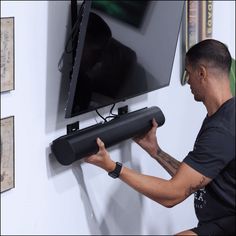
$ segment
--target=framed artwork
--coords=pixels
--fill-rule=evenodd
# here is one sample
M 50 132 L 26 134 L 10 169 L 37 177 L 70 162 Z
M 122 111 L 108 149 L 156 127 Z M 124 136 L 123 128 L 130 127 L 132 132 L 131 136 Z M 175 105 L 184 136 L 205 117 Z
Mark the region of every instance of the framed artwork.
M 9 91 L 14 89 L 14 17 L 5 17 L 1 18 L 1 32 L 0 36 L 1 42 L 1 92 L 4 92 Z
M 235 95 L 235 87 L 236 83 L 235 76 L 235 66 L 236 62 L 234 58 L 232 58 L 232 62 L 230 72 L 230 85 L 231 91 L 233 95 L 234 97 Z
M 15 183 L 14 178 L 15 178 L 14 173 L 14 117 L 12 116 L 10 117 L 4 118 L 0 120 L 1 122 L 1 150 L 0 148 L 1 154 L 0 158 L 1 164 L 1 193 L 12 188 L 14 188 Z
M 185 54 L 188 50 L 190 48 L 195 44 L 199 42 L 208 38 L 212 38 L 212 28 L 213 20 L 212 22 L 213 8 L 213 1 L 211 0 L 202 1 L 190 0 L 186 0 L 185 5 L 184 15 L 182 25 L 182 64 L 181 83 L 183 85 L 185 85 L 187 81 L 186 80 L 186 75 L 184 67 Z

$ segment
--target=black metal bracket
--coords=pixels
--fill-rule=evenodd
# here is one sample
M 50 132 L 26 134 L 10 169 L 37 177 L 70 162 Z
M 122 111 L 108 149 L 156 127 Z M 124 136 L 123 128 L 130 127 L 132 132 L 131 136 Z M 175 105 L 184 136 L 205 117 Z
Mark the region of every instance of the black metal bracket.
M 128 112 L 128 105 L 121 107 L 118 108 L 118 114 L 119 116 L 125 114 L 129 113 Z
M 71 124 L 68 124 L 67 127 L 67 134 L 70 134 L 78 130 L 79 130 L 79 121 L 76 122 Z

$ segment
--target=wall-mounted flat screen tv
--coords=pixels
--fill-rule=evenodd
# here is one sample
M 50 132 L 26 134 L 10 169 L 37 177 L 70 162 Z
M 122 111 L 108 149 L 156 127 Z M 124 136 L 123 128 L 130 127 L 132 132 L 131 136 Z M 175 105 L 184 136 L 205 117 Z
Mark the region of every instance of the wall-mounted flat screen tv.
M 65 117 L 69 118 L 84 113 L 153 91 L 169 85 L 181 22 L 184 5 L 184 1 L 136 1 L 132 0 L 128 1 L 90 1 L 86 0 L 83 4 L 83 8 L 80 13 L 80 18 L 77 44 L 71 76 Z

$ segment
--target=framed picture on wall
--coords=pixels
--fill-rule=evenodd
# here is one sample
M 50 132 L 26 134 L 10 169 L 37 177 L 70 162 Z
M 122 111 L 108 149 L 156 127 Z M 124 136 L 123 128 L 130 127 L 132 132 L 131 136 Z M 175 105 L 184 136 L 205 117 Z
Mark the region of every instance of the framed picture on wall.
M 1 124 L 1 147 L 0 152 L 1 150 L 1 157 L 0 155 L 1 161 L 1 193 L 12 188 L 14 188 L 15 184 L 14 175 L 14 116 L 9 116 L 11 117 L 4 118 L 0 120 Z
M 14 17 L 5 17 L 1 18 L 1 32 L 0 36 L 1 42 L 1 92 L 4 92 L 9 91 L 14 89 Z
M 186 74 L 184 67 L 185 61 L 184 63 L 185 55 L 185 54 L 188 50 L 190 48 L 195 44 L 199 42 L 208 38 L 212 38 L 213 16 L 213 1 L 210 0 L 206 1 L 187 0 L 185 3 L 185 10 L 183 19 L 182 24 L 182 49 L 181 53 L 182 57 L 181 84 L 184 85 L 187 83 Z

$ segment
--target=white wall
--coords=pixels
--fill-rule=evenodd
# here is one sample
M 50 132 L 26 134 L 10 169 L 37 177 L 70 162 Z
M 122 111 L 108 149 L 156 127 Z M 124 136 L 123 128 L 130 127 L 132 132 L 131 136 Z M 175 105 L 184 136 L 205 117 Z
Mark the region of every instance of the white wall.
M 60 166 L 50 153 L 50 142 L 65 133 L 65 125 L 72 122 L 77 118 L 67 120 L 63 118 L 64 112 L 59 99 L 61 76 L 57 69 L 57 63 L 63 49 L 65 40 L 66 25 L 69 10 L 67 1 L 1 1 L 1 16 L 15 16 L 15 90 L 8 93 L 1 94 L 1 117 L 15 115 L 15 188 L 1 194 L 1 234 L 6 235 L 49 234 L 84 234 L 171 234 L 189 228 L 194 227 L 197 221 L 194 213 L 192 197 L 172 209 L 165 208 L 134 191 L 119 180 L 113 180 L 102 170 L 80 161 L 68 167 Z M 170 86 L 148 94 L 130 100 L 117 106 L 127 104 L 134 110 L 146 106 L 158 105 L 163 111 L 167 122 L 157 132 L 159 142 L 162 148 L 181 161 L 191 149 L 202 120 L 205 115 L 205 109 L 202 104 L 195 102 L 187 86 L 181 86 L 179 77 L 180 59 L 180 49 L 178 44 Z M 169 178 L 168 174 L 135 144 L 129 140 L 109 149 L 113 159 L 122 161 L 126 165 L 144 173 L 165 178 Z M 214 1 L 213 30 L 213 37 L 222 41 L 228 45 L 231 52 L 235 58 L 235 1 Z M 94 112 L 80 116 L 81 128 L 95 123 L 95 118 L 99 121 Z M 102 109 L 105 114 L 110 107 Z

